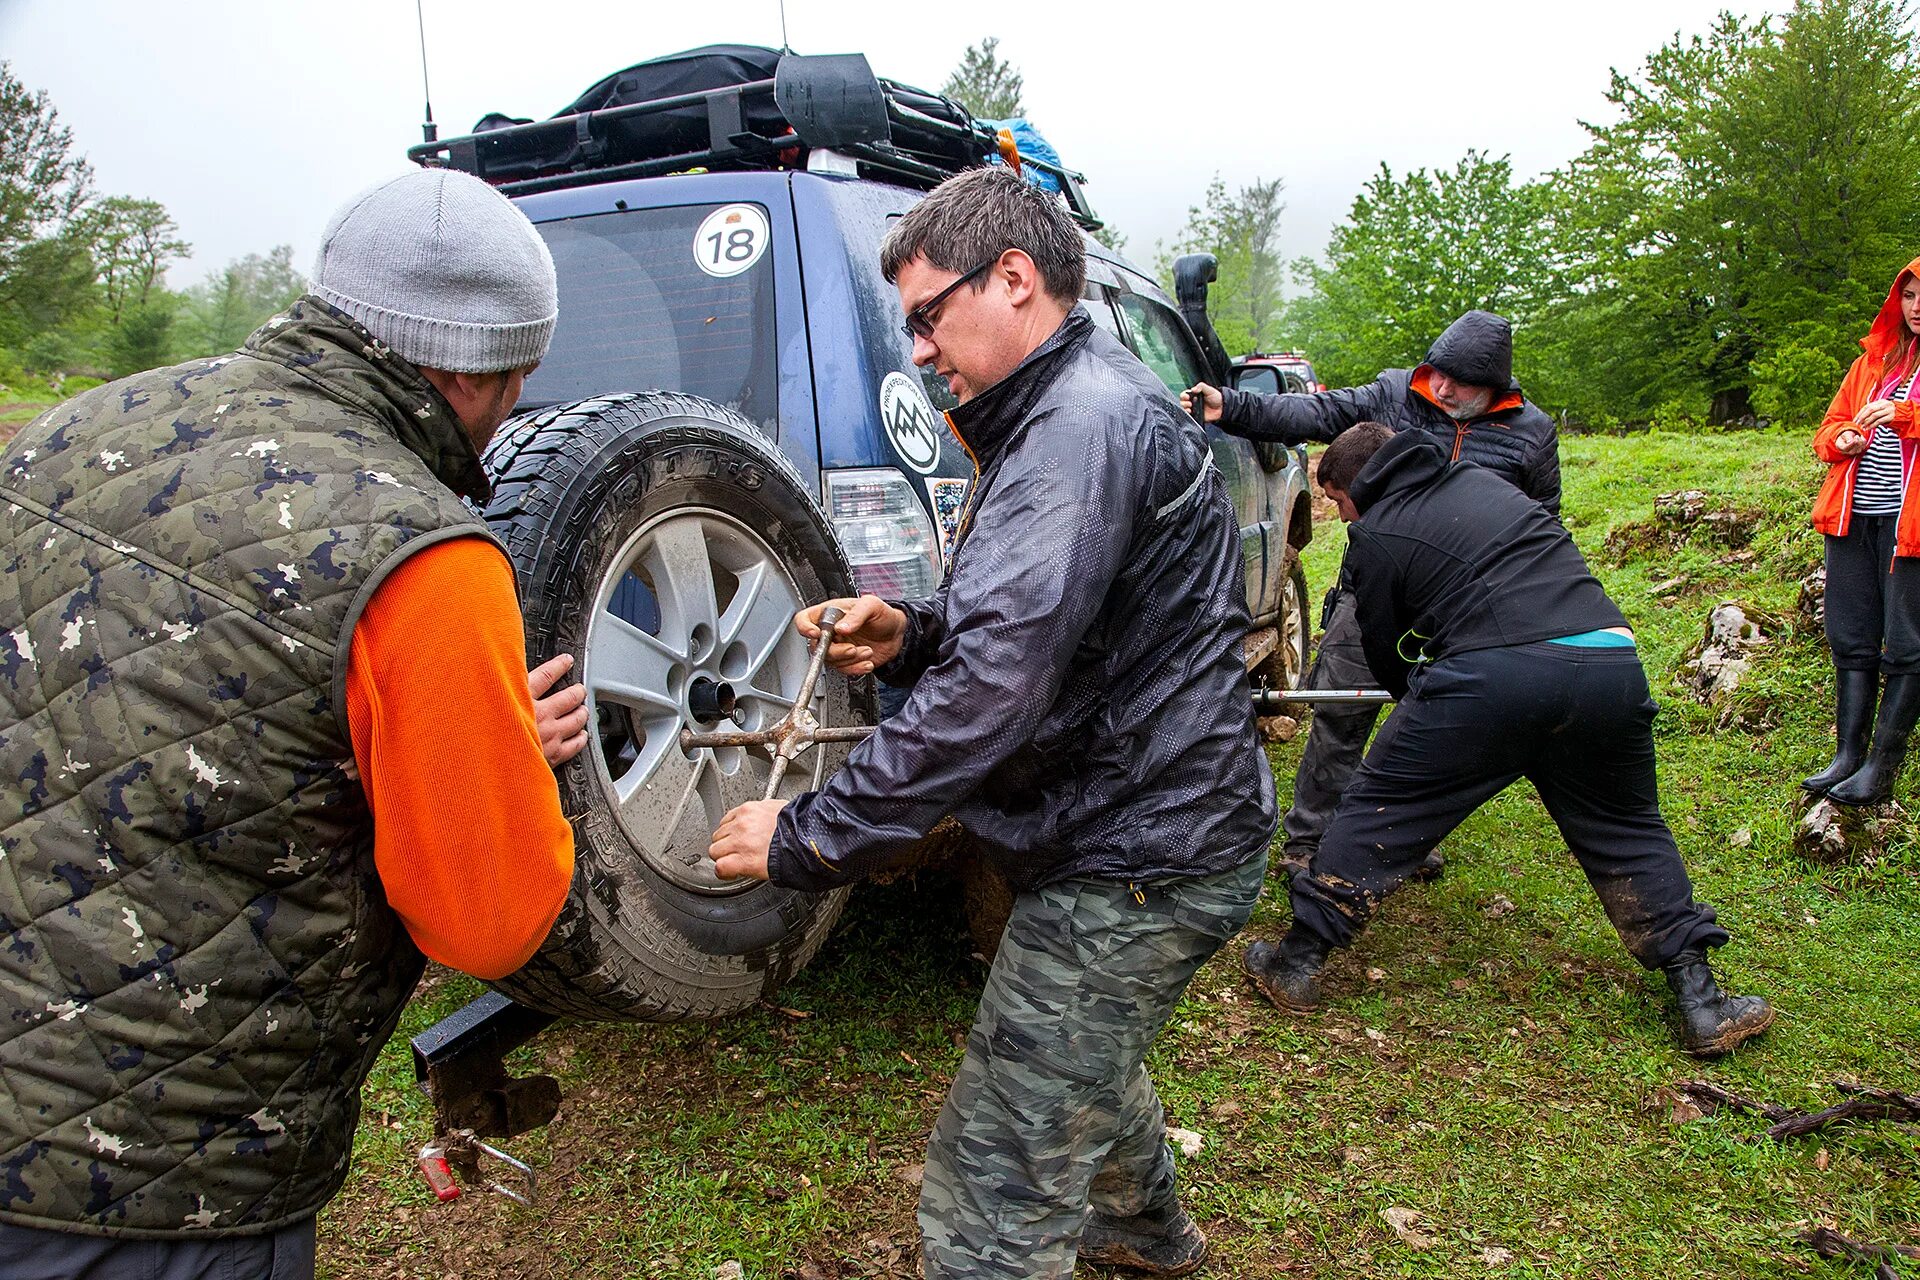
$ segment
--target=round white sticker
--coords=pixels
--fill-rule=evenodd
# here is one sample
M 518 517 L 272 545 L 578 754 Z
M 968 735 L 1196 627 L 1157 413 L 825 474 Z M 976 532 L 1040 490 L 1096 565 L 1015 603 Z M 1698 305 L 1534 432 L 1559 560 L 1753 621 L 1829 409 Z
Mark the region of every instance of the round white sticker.
M 883 379 L 880 397 L 882 421 L 890 441 L 903 460 L 921 474 L 931 473 L 938 461 L 940 449 L 937 417 L 917 381 L 903 372 L 893 371 Z
M 697 230 L 693 248 L 696 263 L 703 272 L 713 277 L 731 277 L 750 269 L 763 255 L 770 237 L 768 218 L 759 206 L 750 204 L 733 204 L 717 209 L 705 218 Z

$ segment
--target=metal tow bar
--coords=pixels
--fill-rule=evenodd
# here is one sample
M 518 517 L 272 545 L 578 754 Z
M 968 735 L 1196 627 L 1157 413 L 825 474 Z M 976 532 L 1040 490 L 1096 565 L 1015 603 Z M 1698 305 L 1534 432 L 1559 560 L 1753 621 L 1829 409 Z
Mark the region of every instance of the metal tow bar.
M 821 634 L 811 647 L 808 667 L 790 712 L 765 730 L 701 732 L 685 729 L 678 738 L 682 748 L 772 746 L 773 762 L 764 799 L 773 799 L 792 759 L 816 743 L 862 741 L 874 731 L 872 726 L 823 726 L 818 723 L 811 706 L 829 646 L 844 615 L 840 609 L 828 605 L 820 616 Z M 1288 703 L 1381 705 L 1395 700 L 1388 691 L 1373 689 L 1285 689 L 1254 691 L 1253 700 L 1257 711 L 1274 713 Z M 721 717 L 731 716 L 736 705 L 732 689 L 720 684 L 712 700 L 712 709 Z
M 1279 690 L 1257 690 L 1252 694 L 1256 711 L 1267 713 L 1280 711 L 1287 703 L 1310 704 L 1337 704 L 1382 705 L 1395 701 L 1387 690 L 1373 689 L 1283 689 Z
M 683 751 L 696 748 L 772 746 L 773 760 L 764 798 L 773 800 L 792 760 L 816 743 L 861 741 L 873 732 L 873 726 L 820 726 L 811 705 L 836 628 L 845 614 L 838 607 L 826 606 L 819 617 L 820 634 L 811 648 L 809 664 L 790 711 L 770 728 L 756 731 L 726 731 L 698 733 L 682 729 L 679 739 Z M 714 703 L 721 716 L 731 716 L 735 707 L 732 689 L 720 685 Z

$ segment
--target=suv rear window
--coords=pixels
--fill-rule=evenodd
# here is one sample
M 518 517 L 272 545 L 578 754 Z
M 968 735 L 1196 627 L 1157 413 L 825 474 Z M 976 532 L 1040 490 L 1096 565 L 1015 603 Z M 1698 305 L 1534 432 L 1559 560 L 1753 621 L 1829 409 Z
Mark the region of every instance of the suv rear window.
M 550 352 L 525 387 L 521 409 L 572 401 L 603 393 L 661 388 L 696 395 L 736 410 L 773 437 L 777 431 L 777 379 L 772 254 L 764 253 L 749 269 L 730 277 L 709 276 L 696 262 L 694 241 L 704 219 L 721 205 L 700 205 L 635 210 L 541 223 L 537 228 L 550 247 L 559 281 L 560 315 Z

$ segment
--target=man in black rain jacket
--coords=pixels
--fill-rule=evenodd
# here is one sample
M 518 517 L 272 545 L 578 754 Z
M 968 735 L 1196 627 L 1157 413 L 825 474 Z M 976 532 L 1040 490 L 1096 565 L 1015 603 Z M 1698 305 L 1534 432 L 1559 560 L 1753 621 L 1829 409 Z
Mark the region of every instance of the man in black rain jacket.
M 1414 430 L 1439 442 L 1451 460 L 1476 462 L 1557 515 L 1561 488 L 1556 429 L 1552 419 L 1524 397 L 1512 373 L 1511 327 L 1503 317 L 1477 310 L 1462 314 L 1433 344 L 1424 363 L 1413 369 L 1388 369 L 1367 385 L 1309 394 L 1263 395 L 1196 385 L 1182 398 L 1183 404 L 1230 433 L 1285 443 L 1328 442 L 1361 421 L 1376 421 L 1398 430 Z M 1363 752 L 1379 711 L 1376 705 L 1315 708 L 1305 750 L 1295 775 L 1292 804 L 1284 818 L 1287 863 L 1302 866 L 1316 847 Z M 1322 637 L 1306 687 L 1326 689 L 1366 687 L 1371 683 L 1363 653 L 1362 632 L 1353 612 L 1351 571 L 1345 565 L 1322 610 Z M 1437 854 L 1427 870 L 1439 870 Z
M 1200 429 L 1146 367 L 1076 305 L 1085 285 L 1082 239 L 1060 203 L 1004 169 L 979 169 L 948 180 L 898 222 L 883 248 L 883 271 L 898 285 L 917 364 L 934 368 L 962 402 L 948 420 L 979 469 L 942 588 L 928 601 L 848 600 L 827 659 L 839 670 L 913 686 L 908 697 L 823 788 L 787 803 L 747 803 L 725 817 L 710 848 L 720 877 L 757 876 L 798 889 L 832 890 L 897 863 L 948 812 L 959 818 L 1017 890 L 955 1082 L 929 1144 L 919 1210 L 927 1277 L 1068 1277 L 1077 1260 L 1179 1276 L 1201 1265 L 1206 1240 L 1180 1207 L 1161 1108 L 1143 1058 L 1197 968 L 1243 925 L 1261 891 L 1275 818 L 1270 771 L 1256 744 L 1242 645 L 1248 625 L 1237 520 Z M 797 619 L 802 634 L 819 635 L 819 605 Z
M 1488 472 L 1471 464 L 1452 467 L 1440 444 L 1426 436 L 1364 423 L 1339 436 L 1321 460 L 1321 484 L 1347 521 L 1357 609 L 1371 672 L 1401 700 L 1351 783 L 1305 873 L 1292 878 L 1293 927 L 1278 947 L 1256 941 L 1246 953 L 1246 973 L 1281 1008 L 1300 1012 L 1318 1004 L 1317 975 L 1331 948 L 1348 946 L 1379 904 L 1405 881 L 1428 852 L 1474 810 L 1523 776 L 1534 785 L 1628 950 L 1647 968 L 1664 970 L 1677 996 L 1687 1051 L 1716 1057 L 1765 1029 L 1774 1015 L 1764 1000 L 1719 994 L 1705 952 L 1728 941 L 1711 908 L 1694 900 L 1688 874 L 1659 808 L 1651 724 L 1656 712 L 1629 628 L 1557 519 Z

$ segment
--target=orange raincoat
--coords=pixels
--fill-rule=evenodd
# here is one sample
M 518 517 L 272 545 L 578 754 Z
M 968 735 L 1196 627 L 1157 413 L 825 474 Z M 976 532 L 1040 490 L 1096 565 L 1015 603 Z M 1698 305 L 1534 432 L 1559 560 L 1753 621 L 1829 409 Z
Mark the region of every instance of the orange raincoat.
M 1907 280 L 1920 277 L 1920 258 L 1916 258 L 1897 276 L 1867 335 L 1859 341 L 1864 353 L 1854 361 L 1812 441 L 1814 456 L 1832 465 L 1814 505 L 1813 526 L 1825 535 L 1845 536 L 1850 528 L 1854 490 L 1861 455 L 1849 456 L 1839 453 L 1833 443 L 1844 429 L 1858 430 L 1871 441 L 1874 429 L 1858 427 L 1851 419 L 1866 403 L 1887 393 L 1881 364 L 1899 340 L 1905 324 L 1899 299 Z M 1920 449 L 1920 404 L 1911 399 L 1897 403 L 1889 426 L 1901 439 L 1904 477 L 1911 478 Z M 1907 483 L 1895 532 L 1897 556 L 1920 556 L 1920 486 Z

